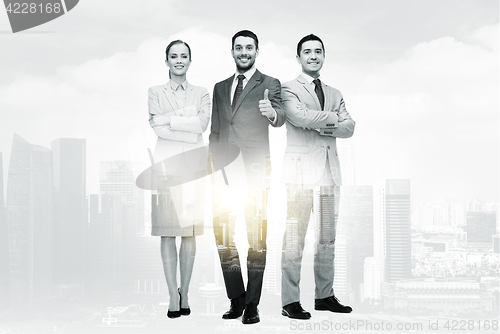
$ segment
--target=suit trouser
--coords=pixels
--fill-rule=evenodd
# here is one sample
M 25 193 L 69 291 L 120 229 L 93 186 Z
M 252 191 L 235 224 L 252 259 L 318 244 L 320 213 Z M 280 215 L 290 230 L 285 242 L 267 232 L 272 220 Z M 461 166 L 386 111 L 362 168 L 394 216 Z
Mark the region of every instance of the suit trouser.
M 234 209 L 230 212 L 214 217 L 213 224 L 215 237 L 221 264 L 227 295 L 229 299 L 237 298 L 246 292 L 245 303 L 247 304 L 252 303 L 259 304 L 262 289 L 263 277 L 266 261 L 267 213 L 266 207 L 267 196 L 263 193 L 266 192 L 265 187 L 251 189 L 245 199 L 245 219 L 247 227 L 247 236 L 250 247 L 248 251 L 247 261 L 248 279 L 247 290 L 245 288 L 242 276 L 239 255 L 234 242 L 235 227 L 235 223 L 237 215 Z
M 311 210 L 315 210 L 314 274 L 315 282 L 315 299 L 323 299 L 334 295 L 333 289 L 334 271 L 334 259 L 336 228 L 340 195 L 340 190 L 338 186 L 321 186 L 314 189 L 296 189 L 292 187 L 287 187 L 287 218 L 283 244 L 281 267 L 282 271 L 282 306 L 300 301 L 300 289 L 301 265 L 305 239 L 310 218 Z

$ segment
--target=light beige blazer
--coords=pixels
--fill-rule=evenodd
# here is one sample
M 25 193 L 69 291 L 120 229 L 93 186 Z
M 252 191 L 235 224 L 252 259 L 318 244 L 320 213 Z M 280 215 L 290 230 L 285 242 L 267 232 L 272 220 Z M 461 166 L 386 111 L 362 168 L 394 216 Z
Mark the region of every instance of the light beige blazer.
M 322 87 L 325 98 L 324 110 L 321 110 L 320 103 L 314 90 L 314 84 L 308 83 L 304 77 L 300 75 L 295 79 L 282 84 L 281 96 L 286 117 L 287 137 L 287 144 L 284 157 L 281 181 L 288 184 L 308 186 L 316 185 L 322 178 L 326 166 L 327 156 L 332 178 L 336 185 L 341 185 L 341 177 L 339 160 L 336 145 L 336 138 L 348 138 L 352 136 L 355 125 L 354 121 L 346 110 L 342 94 L 337 90 L 323 83 Z M 303 103 L 306 107 L 298 107 L 299 103 Z

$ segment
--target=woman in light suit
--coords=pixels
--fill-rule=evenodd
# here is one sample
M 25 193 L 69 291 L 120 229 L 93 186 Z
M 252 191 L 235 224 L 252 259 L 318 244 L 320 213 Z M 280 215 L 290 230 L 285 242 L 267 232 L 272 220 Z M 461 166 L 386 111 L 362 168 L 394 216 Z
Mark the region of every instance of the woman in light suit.
M 186 73 L 191 63 L 191 50 L 187 43 L 180 40 L 174 40 L 166 48 L 166 64 L 169 69 L 170 80 L 166 84 L 149 88 L 149 123 L 158 137 L 154 154 L 155 163 L 165 159 L 204 145 L 202 134 L 206 129 L 209 121 L 210 113 L 210 99 L 207 89 L 200 87 L 193 86 L 186 81 Z M 189 285 L 192 273 L 196 248 L 195 236 L 203 233 L 203 213 L 194 218 L 193 211 L 204 212 L 205 202 L 200 200 L 187 210 L 185 204 L 197 194 L 202 198 L 205 191 L 202 180 L 196 182 L 196 191 L 188 192 L 183 186 L 169 187 L 167 179 L 164 175 L 157 193 L 152 196 L 152 236 L 161 236 L 161 255 L 170 297 L 167 315 L 170 319 L 190 314 L 188 299 Z M 176 239 L 177 235 L 181 237 L 181 243 L 179 253 L 177 255 Z M 179 262 L 180 276 L 180 289 L 177 284 L 177 262 Z M 179 167 L 183 163 L 178 159 Z

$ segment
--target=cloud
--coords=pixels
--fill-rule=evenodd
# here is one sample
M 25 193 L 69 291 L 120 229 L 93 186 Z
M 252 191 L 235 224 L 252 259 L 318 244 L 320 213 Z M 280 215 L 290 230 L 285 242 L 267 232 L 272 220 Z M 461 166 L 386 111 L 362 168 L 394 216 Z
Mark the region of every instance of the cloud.
M 470 35 L 468 42 L 446 37 L 415 45 L 398 60 L 373 71 L 365 76 L 359 90 L 352 98 L 351 107 L 358 111 L 357 116 L 356 142 L 364 144 L 358 146 L 361 155 L 358 159 L 365 163 L 377 161 L 374 174 L 386 177 L 394 174 L 420 181 L 429 189 L 441 186 L 441 194 L 488 193 L 492 198 L 498 196 L 498 190 L 490 184 L 498 184 L 498 87 L 498 26 L 482 28 Z M 449 189 L 443 190 L 445 183 Z
M 129 52 L 118 52 L 108 58 L 92 59 L 77 65 L 65 65 L 58 67 L 53 75 L 45 76 L 22 75 L 13 82 L 0 87 L 2 118 L 0 141 L 0 151 L 9 152 L 13 133 L 15 131 L 32 143 L 49 147 L 52 140 L 61 137 L 71 137 L 88 138 L 88 149 L 89 171 L 101 160 L 123 159 L 127 157 L 127 139 L 129 134 L 148 119 L 147 102 L 147 90 L 150 86 L 162 84 L 168 81 L 168 71 L 164 63 L 166 45 L 173 39 L 182 38 L 189 42 L 193 50 L 193 64 L 187 78 L 195 85 L 209 86 L 231 74 L 233 70 L 229 52 L 225 59 L 213 51 L 213 45 L 231 44 L 226 39 L 209 32 L 193 28 L 165 38 L 151 38 L 140 45 L 136 50 Z
M 337 65 L 333 56 L 328 57 L 322 75 L 325 82 L 338 88 L 343 92 L 349 112 L 357 122 L 354 140 L 358 156 L 359 179 L 368 184 L 379 178 L 408 177 L 430 188 L 463 189 L 462 193 L 485 193 L 498 196 L 497 191 L 484 189 L 498 178 L 498 155 L 490 153 L 490 148 L 498 150 L 498 25 L 483 27 L 461 39 L 445 37 L 417 44 L 402 54 L 399 59 L 377 67 L 364 66 L 357 69 L 355 61 Z M 130 134 L 147 121 L 147 87 L 164 83 L 169 79 L 164 60 L 165 47 L 172 39 L 182 39 L 189 43 L 193 52 L 193 60 L 187 79 L 193 84 L 206 87 L 211 94 L 213 85 L 234 73 L 234 64 L 230 52 L 230 36 L 223 36 L 201 27 L 195 27 L 164 37 L 153 37 L 145 41 L 132 51 L 118 52 L 108 57 L 90 59 L 79 64 L 59 66 L 52 75 L 41 76 L 23 75 L 7 85 L 0 86 L 0 108 L 3 112 L 0 151 L 9 152 L 13 130 L 32 143 L 50 147 L 50 141 L 60 137 L 88 138 L 89 172 L 102 160 L 125 159 L 128 155 L 128 140 Z M 263 72 L 285 81 L 293 79 L 300 71 L 291 48 L 275 42 L 261 43 L 257 65 Z M 279 142 L 279 150 L 284 146 L 285 131 L 273 129 L 271 136 L 274 143 Z M 481 175 L 471 179 L 469 170 Z M 273 160 L 280 159 L 274 153 Z

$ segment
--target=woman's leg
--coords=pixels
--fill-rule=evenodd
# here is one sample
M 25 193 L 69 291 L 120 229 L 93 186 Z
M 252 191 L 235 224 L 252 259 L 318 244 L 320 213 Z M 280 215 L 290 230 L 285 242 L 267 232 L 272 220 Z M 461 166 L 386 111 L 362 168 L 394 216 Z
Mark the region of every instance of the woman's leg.
M 182 237 L 182 240 L 179 254 L 180 270 L 180 275 L 181 283 L 180 290 L 182 297 L 182 308 L 189 308 L 188 297 L 188 293 L 190 281 L 191 279 L 196 251 L 196 238 L 193 236 L 190 237 Z
M 161 236 L 161 254 L 165 276 L 168 288 L 170 298 L 169 299 L 169 311 L 179 311 L 179 298 L 177 280 L 177 260 L 176 237 L 169 237 Z

